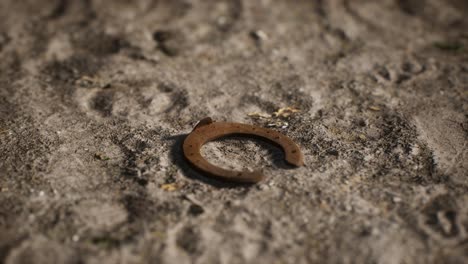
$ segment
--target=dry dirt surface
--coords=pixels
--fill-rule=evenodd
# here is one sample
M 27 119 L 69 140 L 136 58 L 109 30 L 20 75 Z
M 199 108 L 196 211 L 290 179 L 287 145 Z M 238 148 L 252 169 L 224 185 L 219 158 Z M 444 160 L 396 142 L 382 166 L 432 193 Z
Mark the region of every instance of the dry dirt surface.
M 139 1 L 69 0 L 0 0 L 0 263 L 311 263 L 468 263 L 468 5 L 466 0 L 329 0 L 304 1 L 270 0 L 143 0 Z M 296 169 L 286 166 L 281 149 L 256 139 L 230 137 L 207 144 L 202 153 L 213 164 L 234 169 L 263 167 L 268 179 L 256 185 L 234 185 L 212 179 L 192 170 L 182 156 L 181 144 L 198 120 L 208 116 L 215 120 L 240 122 L 275 129 L 292 138 L 303 150 L 306 166 Z

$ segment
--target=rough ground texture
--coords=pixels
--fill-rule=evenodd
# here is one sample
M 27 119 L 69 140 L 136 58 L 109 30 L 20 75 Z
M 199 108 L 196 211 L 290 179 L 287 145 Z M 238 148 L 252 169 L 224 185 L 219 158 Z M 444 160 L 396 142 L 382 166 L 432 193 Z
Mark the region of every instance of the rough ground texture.
M 0 263 L 442 263 L 468 263 L 468 5 L 465 0 L 301 1 L 246 0 L 204 1 L 4 0 L 0 2 Z M 199 119 L 209 116 L 216 120 L 233 121 L 272 127 L 294 139 L 303 149 L 307 166 L 295 170 L 286 166 L 280 149 L 260 141 L 231 137 L 208 144 L 202 151 L 209 161 L 227 168 L 263 168 L 268 178 L 256 186 L 238 186 L 212 180 L 190 169 L 181 155 L 181 141 Z M 293 115 L 267 118 L 248 116 L 251 112 L 267 115 L 287 106 L 301 110 Z

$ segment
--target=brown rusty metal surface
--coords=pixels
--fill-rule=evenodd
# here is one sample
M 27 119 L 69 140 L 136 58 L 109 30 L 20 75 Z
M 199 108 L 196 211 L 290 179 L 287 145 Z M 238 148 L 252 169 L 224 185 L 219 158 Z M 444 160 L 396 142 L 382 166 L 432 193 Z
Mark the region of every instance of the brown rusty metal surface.
M 216 166 L 210 163 L 201 155 L 200 150 L 203 145 L 208 142 L 225 136 L 234 135 L 244 135 L 258 137 L 268 140 L 282 147 L 285 154 L 285 158 L 286 162 L 294 166 L 303 166 L 303 155 L 298 145 L 293 142 L 290 138 L 276 131 L 269 129 L 240 123 L 214 122 L 211 118 L 207 117 L 199 122 L 188 136 L 184 139 L 183 150 L 184 154 L 188 161 L 198 170 L 202 172 L 221 179 L 230 181 L 248 183 L 256 183 L 265 178 L 261 170 L 256 170 L 252 172 L 248 171 L 237 171 L 227 170 Z

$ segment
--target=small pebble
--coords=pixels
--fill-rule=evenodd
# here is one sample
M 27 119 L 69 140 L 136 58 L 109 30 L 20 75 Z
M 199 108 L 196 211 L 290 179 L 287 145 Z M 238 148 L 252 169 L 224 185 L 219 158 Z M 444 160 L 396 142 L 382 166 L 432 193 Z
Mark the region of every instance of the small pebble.
M 263 41 L 268 39 L 268 37 L 266 33 L 264 31 L 260 30 L 258 30 L 250 32 L 250 36 L 256 41 Z
M 220 17 L 218 17 L 217 22 L 218 25 L 221 26 L 225 26 L 227 24 L 227 20 L 226 17 L 222 16 Z

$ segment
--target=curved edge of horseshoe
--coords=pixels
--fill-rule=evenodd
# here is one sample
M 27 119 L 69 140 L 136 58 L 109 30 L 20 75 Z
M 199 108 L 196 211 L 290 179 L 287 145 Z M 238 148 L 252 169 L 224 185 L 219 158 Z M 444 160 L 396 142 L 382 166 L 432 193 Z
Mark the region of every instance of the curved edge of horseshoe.
M 304 165 L 303 155 L 298 145 L 286 136 L 274 130 L 240 123 L 214 122 L 211 118 L 207 117 L 198 122 L 191 133 L 185 139 L 183 145 L 183 152 L 188 162 L 198 170 L 214 177 L 229 181 L 244 183 L 256 183 L 266 178 L 263 174 L 262 170 L 250 171 L 239 171 L 227 170 L 216 166 L 210 163 L 202 156 L 200 151 L 202 146 L 208 142 L 224 136 L 233 135 L 248 135 L 262 138 L 274 143 L 282 148 L 285 154 L 285 161 L 291 165 L 298 167 Z

